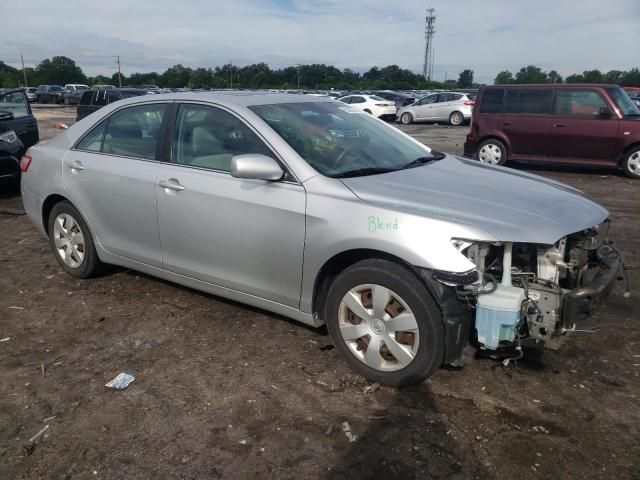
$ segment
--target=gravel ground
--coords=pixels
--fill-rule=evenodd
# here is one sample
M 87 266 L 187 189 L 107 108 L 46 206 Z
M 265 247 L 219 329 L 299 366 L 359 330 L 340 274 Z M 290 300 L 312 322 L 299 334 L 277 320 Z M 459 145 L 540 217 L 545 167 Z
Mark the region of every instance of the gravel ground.
M 620 286 L 587 326 L 602 326 L 597 333 L 573 333 L 561 350 L 505 368 L 492 360 L 475 358 L 469 349 L 465 369 L 440 371 L 419 386 L 398 390 L 372 385 L 352 373 L 339 357 L 324 329 L 311 329 L 272 314 L 148 277 L 130 270 L 116 269 L 99 278 L 79 282 L 61 272 L 45 241 L 21 213 L 20 197 L 3 185 L 0 196 L 0 477 L 10 479 L 158 479 L 241 479 L 466 478 L 489 479 L 517 478 L 640 479 L 640 345 L 638 275 L 634 275 L 632 298 L 624 298 Z M 611 233 L 632 266 L 640 265 L 640 184 L 609 171 L 535 169 L 536 173 L 579 187 L 611 210 Z M 415 124 L 402 129 L 438 150 L 460 154 L 467 128 Z M 70 108 L 36 108 L 42 139 L 55 135 L 55 121 L 72 122 L 76 113 Z M 119 393 L 103 386 L 122 371 L 133 372 L 137 380 Z M 357 439 L 351 443 L 342 429 L 346 422 Z M 48 426 L 36 441 L 28 440 Z

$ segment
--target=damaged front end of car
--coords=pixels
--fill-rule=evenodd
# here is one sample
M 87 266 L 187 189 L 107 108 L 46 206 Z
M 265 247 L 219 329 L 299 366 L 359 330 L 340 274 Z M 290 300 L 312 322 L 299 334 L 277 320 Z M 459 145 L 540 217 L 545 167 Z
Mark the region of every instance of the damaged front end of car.
M 616 280 L 625 280 L 627 297 L 629 287 L 628 274 L 620 251 L 607 239 L 609 219 L 599 225 L 565 236 L 552 245 L 509 242 L 479 242 L 463 239 L 452 239 L 452 245 L 475 265 L 476 269 L 463 273 L 423 272 L 423 277 L 443 309 L 448 350 L 445 362 L 454 364 L 464 345 L 462 336 L 475 330 L 471 337 L 481 349 L 489 351 L 516 350 L 519 357 L 523 346 L 556 349 L 560 347 L 568 332 L 575 331 L 579 322 L 591 316 L 598 306 L 605 300 Z M 464 318 L 471 325 L 465 327 Z

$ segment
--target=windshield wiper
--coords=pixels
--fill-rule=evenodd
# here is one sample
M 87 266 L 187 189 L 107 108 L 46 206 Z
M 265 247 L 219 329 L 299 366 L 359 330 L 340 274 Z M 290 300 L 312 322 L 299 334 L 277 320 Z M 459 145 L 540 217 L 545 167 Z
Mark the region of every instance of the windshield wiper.
M 406 169 L 415 167 L 419 166 L 436 161 L 444 159 L 446 156 L 444 153 L 432 151 L 432 156 L 419 157 L 402 167 L 402 169 Z
M 334 178 L 345 178 L 361 176 L 377 174 L 392 172 L 398 170 L 395 168 L 373 167 L 366 167 L 364 168 L 360 168 L 338 173 L 333 175 L 328 175 Z

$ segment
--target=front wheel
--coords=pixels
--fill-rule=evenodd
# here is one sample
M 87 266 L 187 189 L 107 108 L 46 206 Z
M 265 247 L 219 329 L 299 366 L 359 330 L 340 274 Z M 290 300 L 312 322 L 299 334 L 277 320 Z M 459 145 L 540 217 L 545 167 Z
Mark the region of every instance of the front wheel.
M 625 175 L 631 178 L 640 179 L 640 145 L 632 149 L 624 157 L 622 165 Z
M 444 337 L 441 313 L 428 291 L 414 273 L 402 266 L 386 260 L 372 259 L 359 262 L 345 270 L 335 279 L 328 292 L 324 315 L 329 332 L 336 347 L 351 368 L 371 381 L 394 387 L 406 386 L 417 383 L 431 375 L 443 361 Z
M 475 154 L 475 158 L 481 162 L 496 165 L 503 165 L 507 159 L 507 153 L 505 145 L 497 139 L 488 139 L 481 143 L 478 147 Z

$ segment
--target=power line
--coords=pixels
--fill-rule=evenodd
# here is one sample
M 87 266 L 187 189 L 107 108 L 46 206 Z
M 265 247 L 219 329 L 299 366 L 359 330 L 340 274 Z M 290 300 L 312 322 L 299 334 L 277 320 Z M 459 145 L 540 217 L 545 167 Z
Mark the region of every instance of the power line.
M 433 45 L 433 40 L 435 33 L 435 22 L 436 18 L 434 9 L 430 7 L 427 10 L 427 14 L 425 18 L 425 46 L 423 70 L 423 75 L 426 81 L 430 81 L 433 73 L 434 54 Z

